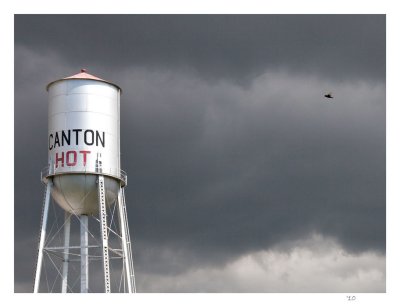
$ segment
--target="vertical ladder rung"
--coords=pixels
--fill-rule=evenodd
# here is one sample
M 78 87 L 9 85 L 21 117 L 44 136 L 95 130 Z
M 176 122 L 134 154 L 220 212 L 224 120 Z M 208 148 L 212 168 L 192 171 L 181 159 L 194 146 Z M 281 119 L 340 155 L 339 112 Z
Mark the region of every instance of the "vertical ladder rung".
M 103 253 L 103 261 L 104 275 L 105 289 L 105 293 L 111 293 L 110 276 L 109 260 L 108 235 L 107 219 L 106 204 L 105 195 L 104 176 L 99 174 L 98 179 L 98 193 L 99 203 L 100 225 L 102 237 L 102 241 L 103 247 L 102 249 Z

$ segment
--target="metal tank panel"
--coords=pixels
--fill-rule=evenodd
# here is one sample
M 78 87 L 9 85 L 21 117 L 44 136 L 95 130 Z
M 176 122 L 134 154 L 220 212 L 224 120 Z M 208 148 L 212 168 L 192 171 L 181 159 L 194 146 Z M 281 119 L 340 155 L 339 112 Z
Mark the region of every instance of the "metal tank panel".
M 119 187 L 126 185 L 126 174 L 120 170 L 120 97 L 121 89 L 116 85 L 86 73 L 83 70 L 80 74 L 52 82 L 47 87 L 49 98 L 48 120 L 49 124 L 48 130 L 48 151 L 49 163 L 48 168 L 44 170 L 43 177 L 47 178 L 52 177 L 54 185 L 52 195 L 59 205 L 66 211 L 77 214 L 92 214 L 97 213 L 98 209 L 96 174 L 105 174 L 106 196 L 108 205 L 113 203 L 117 196 Z M 99 158 L 101 159 L 101 167 L 96 163 Z
M 99 205 L 98 203 L 97 184 L 97 176 L 92 174 L 67 174 L 65 175 L 58 175 L 53 177 L 53 181 L 54 187 L 52 191 L 52 196 L 56 201 L 64 210 L 74 214 L 81 215 L 85 214 L 88 215 L 97 213 Z M 120 186 L 118 181 L 114 178 L 110 177 L 105 177 L 106 203 L 110 205 L 113 203 L 118 196 L 118 191 Z

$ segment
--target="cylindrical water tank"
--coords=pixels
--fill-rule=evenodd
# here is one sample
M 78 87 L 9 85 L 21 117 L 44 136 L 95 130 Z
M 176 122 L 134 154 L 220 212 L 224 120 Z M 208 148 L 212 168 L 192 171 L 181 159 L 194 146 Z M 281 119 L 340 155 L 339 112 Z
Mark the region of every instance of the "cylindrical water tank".
M 105 176 L 106 202 L 109 205 L 115 201 L 120 187 L 126 185 L 126 177 L 120 168 L 120 98 L 121 90 L 119 86 L 89 74 L 84 69 L 79 74 L 51 82 L 46 86 L 49 95 L 48 118 L 48 151 L 49 165 L 43 175 L 44 180 L 51 178 L 53 182 L 52 194 L 57 203 L 65 210 L 74 214 L 94 214 L 98 212 L 98 196 L 97 177 L 99 173 Z

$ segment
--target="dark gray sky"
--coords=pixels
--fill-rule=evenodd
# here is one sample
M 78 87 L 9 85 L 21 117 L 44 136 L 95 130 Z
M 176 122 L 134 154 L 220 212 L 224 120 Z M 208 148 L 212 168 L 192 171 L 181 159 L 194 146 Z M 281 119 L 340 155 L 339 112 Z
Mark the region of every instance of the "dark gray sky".
M 126 193 L 131 234 L 135 241 L 134 259 L 139 292 L 385 292 L 385 202 L 385 117 L 386 19 L 382 15 L 15 15 L 15 95 L 14 114 L 15 186 L 25 187 L 15 195 L 15 292 L 30 292 L 32 287 L 43 192 L 39 174 L 47 161 L 47 95 L 45 87 L 50 81 L 78 73 L 80 68 L 87 68 L 89 73 L 118 84 L 123 90 L 121 101 L 121 136 L 122 168 L 128 172 L 129 183 Z M 335 97 L 330 103 L 322 95 L 331 90 Z M 300 286 L 295 280 L 301 277 L 310 281 Z M 360 270 L 372 278 L 357 279 Z M 326 269 L 316 272 L 310 271 L 316 264 Z

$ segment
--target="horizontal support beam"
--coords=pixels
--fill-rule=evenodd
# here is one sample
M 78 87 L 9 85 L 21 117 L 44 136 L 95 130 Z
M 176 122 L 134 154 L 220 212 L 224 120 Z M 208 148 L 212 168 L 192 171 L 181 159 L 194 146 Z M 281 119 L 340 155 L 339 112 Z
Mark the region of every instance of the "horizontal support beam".
M 60 250 L 65 248 L 63 247 L 45 247 L 44 250 L 52 251 L 53 250 Z M 84 248 L 101 248 L 101 246 L 95 245 L 87 245 L 89 246 L 84 246 Z M 69 249 L 79 249 L 83 246 L 70 246 Z

